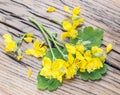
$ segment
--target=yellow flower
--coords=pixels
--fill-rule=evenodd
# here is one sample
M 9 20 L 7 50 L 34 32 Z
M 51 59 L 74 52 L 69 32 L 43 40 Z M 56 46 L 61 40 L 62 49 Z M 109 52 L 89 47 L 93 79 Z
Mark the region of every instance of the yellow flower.
M 65 43 L 65 45 L 67 49 L 68 53 L 73 54 L 77 53 L 76 52 L 76 50 L 75 46 L 73 46 L 67 43 L 66 45 Z
M 4 34 L 3 37 L 5 39 L 12 39 L 12 36 L 9 34 Z
M 82 23 L 84 22 L 84 19 L 82 18 L 80 18 L 76 20 L 73 19 L 76 17 L 72 17 L 73 23 L 73 27 L 76 28 Z
M 88 64 L 86 60 L 81 60 L 79 63 L 80 72 L 85 72 L 86 70 L 87 64 Z
M 18 55 L 17 58 L 18 61 L 22 59 L 24 57 L 22 55 Z
M 80 7 L 74 7 L 73 11 L 72 9 L 72 14 L 77 15 L 79 15 L 81 12 Z
M 66 37 L 72 38 L 76 38 L 77 34 L 78 36 L 78 31 L 76 30 L 70 30 L 72 31 L 64 32 L 61 34 L 61 39 L 68 38 Z
M 51 6 L 47 8 L 47 12 L 54 12 L 55 10 L 55 8 Z
M 32 70 L 29 66 L 28 68 L 28 70 L 27 74 L 28 78 L 30 78 L 32 74 Z
M 52 70 L 51 72 L 52 63 L 50 59 L 46 57 L 45 57 L 42 62 L 43 64 L 43 66 L 41 70 L 40 69 L 40 74 L 46 77 L 47 78 L 52 78 Z
M 76 28 L 74 24 L 73 26 L 69 21 L 63 21 L 62 26 L 64 30 L 65 28 L 66 32 L 63 32 L 61 35 L 62 40 L 63 39 L 67 37 L 74 38 L 78 35 L 78 31 L 74 28 Z
M 70 36 L 68 37 L 72 38 L 76 38 L 78 34 L 78 31 L 73 29 L 73 31 L 72 29 L 69 33 Z
M 78 68 L 78 60 L 77 60 L 72 56 L 73 55 L 69 53 L 68 56 L 67 66 L 66 64 L 67 67 L 65 77 L 66 79 L 70 79 L 74 77 L 74 75 L 76 75 Z
M 24 38 L 24 41 L 28 43 L 32 42 L 33 40 L 34 35 L 31 33 L 27 33 Z
M 84 50 L 84 45 L 82 44 L 76 44 L 75 49 L 76 47 L 76 51 L 78 51 L 83 54 L 85 49 Z
M 63 39 L 69 37 L 70 37 L 70 36 L 69 32 L 63 32 L 61 35 L 61 39 Z
M 80 60 L 84 60 L 85 58 L 80 52 L 76 51 L 76 58 Z
M 68 21 L 63 21 L 62 24 L 63 29 L 67 30 L 67 31 L 71 30 L 72 26 L 72 24 Z
M 72 38 L 76 38 L 78 34 L 78 31 L 76 29 L 80 24 L 84 22 L 84 19 L 82 18 L 79 17 L 81 16 L 77 16 L 80 14 L 80 7 L 73 7 L 75 8 L 71 11 L 68 6 L 64 6 L 64 10 L 67 12 L 72 13 L 72 21 L 71 22 L 69 21 L 65 21 L 67 20 L 63 21 L 62 26 L 65 31 L 66 29 L 66 32 L 64 32 L 61 34 L 61 38 L 63 39 L 67 37 Z
M 55 78 L 59 80 L 61 83 L 62 81 L 63 78 L 62 78 L 66 71 L 66 62 L 64 60 L 60 59 L 56 59 L 53 63 L 52 66 L 51 70 L 52 68 L 52 74 L 53 78 Z
M 68 6 L 64 6 L 64 11 L 66 12 L 70 12 L 68 13 L 72 12 L 69 8 Z
M 4 40 L 5 38 L 5 51 L 7 52 L 14 51 L 17 47 L 17 45 L 15 41 L 14 42 L 10 34 L 5 34 L 6 35 L 3 35 Z
M 103 64 L 99 58 L 92 58 L 92 60 L 88 62 L 87 67 L 86 68 L 88 72 L 92 72 L 97 69 L 101 69 L 99 68 L 103 67 Z
M 105 61 L 106 55 L 103 50 L 103 49 L 96 46 L 93 46 L 92 49 L 92 54 L 95 56 L 99 57 L 102 62 L 104 62 Z
M 30 49 L 26 50 L 26 54 L 28 55 L 32 55 L 36 57 L 43 57 L 45 55 L 47 48 L 48 47 L 44 46 L 44 42 L 42 43 L 41 44 L 39 40 L 35 40 L 33 47 L 33 49 Z
M 43 59 L 43 67 L 40 72 L 40 74 L 46 77 L 47 78 L 55 78 L 61 82 L 62 82 L 63 76 L 65 74 L 66 70 L 66 62 L 65 61 L 61 59 L 57 59 L 52 63 L 50 59 L 46 57 Z
M 92 54 L 103 53 L 103 49 L 100 48 L 96 46 L 93 46 L 92 49 Z
M 109 53 L 112 49 L 113 47 L 111 43 L 109 44 L 108 44 L 106 48 L 106 52 Z
M 91 52 L 92 51 L 89 50 L 85 51 L 84 56 L 85 58 L 88 62 L 91 61 L 92 55 L 91 56 Z
M 103 63 L 105 60 L 106 55 L 105 55 L 103 50 L 100 48 L 96 46 L 94 46 L 90 49 L 92 50 L 86 50 L 85 52 L 84 47 L 84 46 L 80 44 L 78 44 L 79 46 L 78 47 L 76 46 L 78 49 L 76 49 L 76 59 L 78 59 L 79 60 L 78 65 L 78 66 L 80 70 L 80 72 L 86 72 L 86 71 L 90 73 L 91 72 L 92 72 L 97 69 L 99 69 L 103 67 Z

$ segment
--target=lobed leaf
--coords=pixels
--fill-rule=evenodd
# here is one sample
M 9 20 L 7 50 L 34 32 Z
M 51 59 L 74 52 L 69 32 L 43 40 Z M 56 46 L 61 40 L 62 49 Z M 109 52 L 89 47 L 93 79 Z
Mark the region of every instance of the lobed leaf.
M 105 65 L 104 63 L 103 68 L 96 70 L 95 71 L 90 73 L 88 72 L 80 72 L 78 69 L 77 75 L 79 75 L 80 76 L 82 80 L 97 80 L 101 79 L 102 75 L 106 73 L 107 71 L 107 67 L 108 67 L 106 63 Z
M 102 40 L 104 31 L 98 28 L 94 29 L 92 28 L 94 27 L 89 26 L 87 27 L 86 27 L 82 30 L 78 30 L 78 34 L 77 38 L 73 39 L 70 39 L 70 43 L 75 44 L 81 42 L 87 41 L 91 42 L 87 44 L 84 46 L 89 49 L 93 46 L 97 46 L 100 47 L 102 43 Z
M 53 78 L 50 79 L 46 78 L 43 76 L 39 74 L 38 73 L 37 81 L 38 79 L 37 85 L 38 89 L 44 90 L 48 89 L 50 91 L 54 91 L 55 90 L 60 86 L 61 86 L 62 83 L 58 80 Z

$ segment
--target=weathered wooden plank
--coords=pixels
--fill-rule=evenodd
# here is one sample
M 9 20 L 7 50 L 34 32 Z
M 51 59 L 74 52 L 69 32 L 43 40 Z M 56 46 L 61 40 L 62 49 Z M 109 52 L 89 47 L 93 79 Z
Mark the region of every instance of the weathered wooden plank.
M 120 93 L 119 91 L 120 87 L 120 71 L 119 73 L 120 67 L 120 14 L 120 4 L 119 0 L 44 0 L 46 1 L 40 0 L 0 0 L 0 94 L 11 95 L 18 95 L 18 93 L 22 95 L 37 95 L 41 94 L 64 95 L 70 94 L 79 95 L 88 95 L 93 94 L 102 95 L 100 94 L 107 95 L 119 95 Z M 101 81 L 91 82 L 93 81 L 85 82 L 83 81 L 77 77 L 73 80 L 65 81 L 62 87 L 61 87 L 56 91 L 52 92 L 46 91 L 41 91 L 36 88 L 36 77 L 39 70 L 41 66 L 41 62 L 40 60 L 33 57 L 27 56 L 24 58 L 19 62 L 7 55 L 6 54 L 4 50 L 4 44 L 2 36 L 3 34 L 8 33 L 12 34 L 16 39 L 19 33 L 20 34 L 27 32 L 33 32 L 40 40 L 44 40 L 41 33 L 39 32 L 37 28 L 28 21 L 28 17 L 32 17 L 35 18 L 48 28 L 51 31 L 61 34 L 62 30 L 60 26 L 55 24 L 49 20 L 52 18 L 59 20 L 63 20 L 64 19 L 66 15 L 70 15 L 63 11 L 63 7 L 64 5 L 68 5 L 71 9 L 74 6 L 81 6 L 82 14 L 82 15 L 85 19 L 86 20 L 85 25 L 90 25 L 95 27 L 99 27 L 105 30 L 105 35 L 103 41 L 103 47 L 114 40 L 116 41 L 116 43 L 113 48 L 113 51 L 109 54 L 107 59 L 106 61 L 110 66 L 109 65 L 109 70 L 106 76 L 103 77 Z M 31 67 L 33 71 L 33 75 L 29 80 L 26 75 L 27 70 L 27 66 Z M 46 10 L 48 6 L 55 6 L 57 10 L 53 13 L 46 13 Z M 23 44 L 22 48 L 24 52 L 28 47 L 32 47 L 32 45 L 30 44 L 23 43 Z

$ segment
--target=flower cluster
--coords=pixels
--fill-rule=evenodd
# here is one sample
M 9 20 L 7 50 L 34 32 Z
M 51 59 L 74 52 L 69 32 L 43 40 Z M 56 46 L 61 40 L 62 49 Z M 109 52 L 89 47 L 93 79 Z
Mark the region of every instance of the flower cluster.
M 72 16 L 68 19 L 67 19 L 62 22 L 62 26 L 65 31 L 65 33 L 64 31 L 61 35 L 62 40 L 63 39 L 67 37 L 70 38 L 75 38 L 78 34 L 78 32 L 76 28 L 84 22 L 84 19 L 80 17 L 80 12 L 81 14 L 80 7 L 74 7 L 73 11 L 72 9 L 71 11 L 68 6 L 64 6 L 64 10 L 67 12 L 72 14 Z
M 75 46 L 69 45 L 71 44 L 66 44 L 66 46 L 68 53 L 76 55 L 75 56 L 75 57 L 74 61 L 75 59 L 78 65 L 79 70 L 80 68 L 80 72 L 86 72 L 86 71 L 90 73 L 91 72 L 92 72 L 97 69 L 99 69 L 103 67 L 103 62 L 105 61 L 106 55 L 103 50 L 104 49 L 98 48 L 100 47 L 94 46 L 90 49 L 92 50 L 85 50 L 85 48 L 82 44 L 78 44 Z
M 43 67 L 40 71 L 40 74 L 46 77 L 47 78 L 55 78 L 59 80 L 61 83 L 64 77 L 65 79 L 69 79 L 73 78 L 76 75 L 78 70 L 80 70 L 80 72 L 88 72 L 90 73 L 96 70 L 97 69 L 99 69 L 103 67 L 103 64 L 105 60 L 106 56 L 106 55 L 102 49 L 96 46 L 92 47 L 92 49 L 90 50 L 85 50 L 85 48 L 82 44 L 78 44 L 75 46 L 71 45 L 67 43 L 65 46 L 67 49 L 68 54 L 67 56 L 67 60 L 60 59 L 56 59 L 52 62 L 50 59 L 50 58 L 45 57 L 43 60 Z
M 33 45 L 33 49 L 27 49 L 26 52 L 27 55 L 32 55 L 38 58 L 41 57 L 43 57 L 45 55 L 47 48 L 44 44 L 45 44 L 45 42 L 39 43 L 41 42 L 37 39 L 38 40 L 35 40 Z
M 34 42 L 33 47 L 35 48 L 31 49 L 28 49 L 25 51 L 26 55 L 32 55 L 38 58 L 39 57 L 43 57 L 45 55 L 47 48 L 44 44 L 45 44 L 45 42 L 39 43 L 41 42 L 37 39 L 35 39 L 34 35 L 31 33 L 25 33 L 27 34 L 19 35 L 21 36 L 17 39 L 13 39 L 11 35 L 9 34 L 4 34 L 3 36 L 5 44 L 5 51 L 10 54 L 18 60 L 18 61 L 22 59 L 23 57 L 23 53 L 20 47 L 21 47 L 22 42 L 25 41 L 27 43 L 29 43 Z M 32 70 L 29 66 L 28 69 L 28 77 L 29 79 L 32 73 Z
M 14 51 L 17 47 L 17 46 L 16 42 L 15 42 L 10 34 L 6 34 L 4 35 L 3 36 L 4 40 L 5 38 L 5 51 L 8 52 Z

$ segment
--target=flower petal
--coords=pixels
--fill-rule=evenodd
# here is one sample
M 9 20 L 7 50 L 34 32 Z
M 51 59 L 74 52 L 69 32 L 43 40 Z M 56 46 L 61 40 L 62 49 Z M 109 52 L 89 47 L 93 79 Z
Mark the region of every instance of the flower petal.
M 47 8 L 47 12 L 54 12 L 56 10 L 55 7 L 53 7 L 51 6 Z
M 28 70 L 27 74 L 28 78 L 30 78 L 32 74 L 32 70 L 29 66 L 28 68 Z

